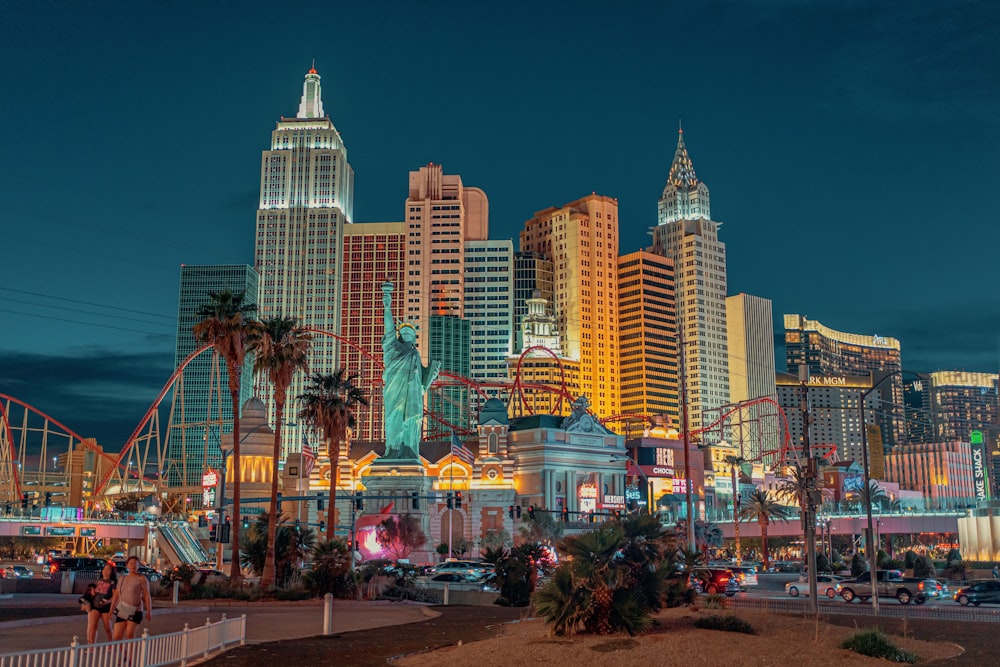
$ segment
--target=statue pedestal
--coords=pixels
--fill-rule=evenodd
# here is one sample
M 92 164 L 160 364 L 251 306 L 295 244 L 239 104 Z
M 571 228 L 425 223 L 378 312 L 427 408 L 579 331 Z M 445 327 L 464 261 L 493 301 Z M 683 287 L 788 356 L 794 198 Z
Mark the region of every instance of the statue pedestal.
M 419 462 L 393 461 L 382 465 L 374 464 L 369 469 L 369 474 L 362 477 L 361 481 L 366 490 L 364 494 L 366 506 L 386 506 L 390 500 L 374 500 L 375 497 L 391 498 L 393 505 L 392 514 L 401 515 L 410 514 L 419 520 L 421 529 L 428 540 L 423 546 L 411 552 L 408 557 L 412 563 L 436 562 L 434 546 L 430 541 L 430 526 L 429 503 L 434 502 L 428 498 L 433 482 Z M 413 508 L 413 494 L 418 496 L 418 509 Z

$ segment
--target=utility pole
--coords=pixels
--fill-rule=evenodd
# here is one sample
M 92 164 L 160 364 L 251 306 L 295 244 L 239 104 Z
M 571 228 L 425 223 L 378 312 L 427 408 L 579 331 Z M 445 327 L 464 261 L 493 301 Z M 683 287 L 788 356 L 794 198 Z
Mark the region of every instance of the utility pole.
M 811 454 L 809 427 L 809 410 L 808 393 L 809 371 L 808 366 L 802 362 L 799 366 L 799 374 L 802 385 L 802 405 L 803 453 L 806 465 L 805 470 L 800 472 L 803 476 L 802 520 L 807 551 L 807 560 L 809 595 L 809 613 L 818 614 L 815 529 L 816 525 L 816 509 L 815 504 L 817 473 L 816 459 Z
M 696 552 L 692 493 L 692 486 L 689 445 L 688 407 L 686 385 L 686 369 L 682 318 L 678 318 L 679 373 L 680 377 L 680 387 L 682 414 L 682 442 L 684 459 L 685 495 L 685 502 L 687 517 L 687 539 L 688 551 Z

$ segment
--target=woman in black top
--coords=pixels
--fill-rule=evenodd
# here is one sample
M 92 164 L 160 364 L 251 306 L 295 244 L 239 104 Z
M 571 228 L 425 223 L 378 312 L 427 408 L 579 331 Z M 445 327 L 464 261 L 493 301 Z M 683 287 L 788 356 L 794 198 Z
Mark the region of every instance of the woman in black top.
M 109 561 L 104 566 L 101 573 L 101 578 L 95 582 L 96 588 L 91 610 L 88 614 L 87 640 L 90 645 L 96 643 L 99 624 L 103 623 L 107 640 L 112 641 L 111 616 L 111 604 L 117 585 L 117 571 L 115 565 Z

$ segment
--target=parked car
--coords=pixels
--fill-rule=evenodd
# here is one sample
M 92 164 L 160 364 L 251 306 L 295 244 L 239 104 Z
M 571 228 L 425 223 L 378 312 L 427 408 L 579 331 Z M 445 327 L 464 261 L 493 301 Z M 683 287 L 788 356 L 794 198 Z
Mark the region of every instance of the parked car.
M 768 572 L 775 573 L 798 573 L 803 571 L 803 563 L 795 561 L 779 561 L 772 563 L 768 569 Z
M 24 566 L 20 565 L 11 565 L 4 568 L 0 568 L 0 577 L 11 579 L 24 579 L 31 578 L 35 575 L 31 570 Z
M 466 560 L 449 560 L 433 566 L 428 570 L 428 575 L 453 572 L 467 574 L 471 574 L 477 577 L 482 577 L 495 569 L 492 565 L 478 561 Z
M 482 578 L 471 575 L 457 572 L 446 572 L 433 575 L 428 578 L 428 581 L 432 582 L 451 583 L 463 583 L 478 582 Z
M 954 600 L 964 606 L 972 605 L 977 606 L 984 603 L 993 604 L 1000 604 L 1000 581 L 990 580 L 978 580 L 970 583 L 970 585 L 957 589 L 953 595 Z
M 706 594 L 724 594 L 731 597 L 740 591 L 740 584 L 738 579 L 730 569 L 718 568 L 696 568 L 693 572 L 693 576 L 700 579 L 702 588 Z
M 841 578 L 833 575 L 817 575 L 817 595 L 824 595 L 832 600 L 839 594 Z M 792 597 L 796 597 L 800 595 L 809 596 L 809 587 L 808 578 L 803 575 L 796 581 L 786 583 L 785 586 L 786 593 Z

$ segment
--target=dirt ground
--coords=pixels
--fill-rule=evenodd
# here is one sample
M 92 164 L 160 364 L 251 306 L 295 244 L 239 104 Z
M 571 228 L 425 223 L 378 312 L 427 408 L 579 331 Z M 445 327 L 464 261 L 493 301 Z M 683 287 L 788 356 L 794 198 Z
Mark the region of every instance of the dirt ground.
M 268 661 L 312 667 L 364 667 L 393 664 L 405 667 L 497 666 L 507 667 L 539 661 L 550 664 L 616 665 L 640 662 L 648 665 L 694 667 L 728 664 L 750 667 L 794 664 L 798 667 L 887 664 L 838 648 L 839 642 L 859 628 L 870 627 L 871 618 L 824 617 L 819 624 L 802 617 L 753 612 L 679 609 L 663 612 L 653 632 L 632 639 L 626 636 L 550 638 L 542 621 L 527 619 L 526 610 L 495 607 L 436 607 L 442 616 L 414 624 L 372 629 L 332 636 L 249 646 L 230 651 L 206 663 L 218 667 L 253 667 Z M 992 664 L 1000 653 L 1000 627 L 994 624 L 946 621 L 902 621 L 883 619 L 880 628 L 897 638 L 897 644 L 921 657 L 920 664 L 936 664 L 952 667 Z M 696 616 L 731 612 L 751 622 L 758 634 L 752 636 L 693 628 Z

